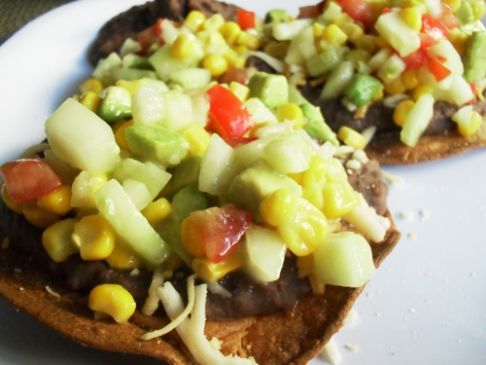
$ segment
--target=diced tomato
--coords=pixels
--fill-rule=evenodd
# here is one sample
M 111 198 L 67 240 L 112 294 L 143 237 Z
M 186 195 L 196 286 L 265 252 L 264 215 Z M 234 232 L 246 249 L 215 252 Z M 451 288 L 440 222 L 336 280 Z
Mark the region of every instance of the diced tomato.
M 435 40 L 448 36 L 449 32 L 448 28 L 439 20 L 433 17 L 429 14 L 424 14 L 422 17 L 422 27 L 421 31 Z
M 459 21 L 455 15 L 454 14 L 450 5 L 446 3 L 443 3 L 443 11 L 440 18 L 440 22 L 447 28 L 445 29 L 451 30 L 459 26 Z
M 429 70 L 434 76 L 437 81 L 441 81 L 442 80 L 451 74 L 451 70 L 444 66 L 443 63 L 436 59 L 431 57 L 429 57 L 428 61 L 427 66 Z
M 344 11 L 353 19 L 360 22 L 366 26 L 370 26 L 374 21 L 374 16 L 371 5 L 365 0 L 339 0 L 339 3 Z
M 382 7 L 381 14 L 386 14 L 390 12 L 391 12 L 391 8 L 387 7 L 384 7 L 383 9 Z
M 0 167 L 0 174 L 4 177 L 7 190 L 10 197 L 15 203 L 20 204 L 34 200 L 43 196 L 51 192 L 62 185 L 62 181 L 52 169 L 44 160 L 38 159 L 21 159 L 16 161 L 7 163 Z
M 229 90 L 218 84 L 208 90 L 210 106 L 209 113 L 209 128 L 216 132 L 229 144 L 233 146 L 244 141 L 245 134 L 252 128 L 252 124 L 249 112 L 241 101 Z
M 142 48 L 141 54 L 146 54 L 147 52 L 154 43 L 158 42 L 162 45 L 162 23 L 165 19 L 158 19 L 156 23 L 150 27 L 137 34 L 137 40 L 140 44 Z
M 302 7 L 299 7 L 299 13 L 298 18 L 316 18 L 323 10 L 326 1 L 321 1 L 321 2 L 315 5 L 311 5 Z
M 241 29 L 246 30 L 246 29 L 255 28 L 255 13 L 251 11 L 243 10 L 245 9 L 238 8 L 236 16 L 237 16 L 237 22 L 241 28 Z
M 249 81 L 249 69 L 243 68 L 232 68 L 226 72 L 219 81 L 220 83 L 225 84 L 229 84 L 234 81 L 244 85 L 247 85 Z
M 406 57 L 404 59 L 405 64 L 407 69 L 416 69 L 421 67 L 427 64 L 428 56 L 426 51 L 424 48 L 420 48 L 420 49 Z
M 232 205 L 226 205 L 221 207 L 214 207 L 207 209 L 193 212 L 183 221 L 181 229 L 182 239 L 184 246 L 188 252 L 196 256 L 206 256 L 211 262 L 219 262 L 229 255 L 236 247 L 238 243 L 250 225 L 252 220 L 252 213 L 238 208 Z

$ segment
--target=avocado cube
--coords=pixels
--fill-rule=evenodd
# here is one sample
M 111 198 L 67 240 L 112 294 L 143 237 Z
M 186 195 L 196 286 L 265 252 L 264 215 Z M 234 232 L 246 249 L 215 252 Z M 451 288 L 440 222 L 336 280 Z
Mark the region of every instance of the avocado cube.
M 381 82 L 377 79 L 369 75 L 365 74 L 357 74 L 353 79 L 349 87 L 346 92 L 346 96 L 350 102 L 354 104 L 359 107 L 363 106 L 371 102 L 375 96 L 380 90 L 383 87 Z
M 270 108 L 274 108 L 280 105 L 288 102 L 288 82 L 284 75 L 278 75 L 261 72 L 257 72 L 251 79 L 249 83 L 250 93 L 250 97 L 254 97 L 258 98 L 266 105 Z
M 130 118 L 132 113 L 132 107 L 131 96 L 129 92 L 125 89 L 121 87 L 115 86 L 111 86 L 106 89 L 105 94 L 99 112 L 100 117 L 104 120 L 109 123 L 113 123 L 119 121 L 123 119 Z
M 467 44 L 465 62 L 465 68 L 464 75 L 467 81 L 472 82 L 477 81 L 486 76 L 486 31 L 475 31 L 470 37 Z
M 304 130 L 312 137 L 317 139 L 321 141 L 327 141 L 337 146 L 339 142 L 335 134 L 325 121 L 320 109 L 313 105 L 308 102 L 306 102 L 300 106 L 300 107 L 306 119 L 306 123 L 304 126 Z

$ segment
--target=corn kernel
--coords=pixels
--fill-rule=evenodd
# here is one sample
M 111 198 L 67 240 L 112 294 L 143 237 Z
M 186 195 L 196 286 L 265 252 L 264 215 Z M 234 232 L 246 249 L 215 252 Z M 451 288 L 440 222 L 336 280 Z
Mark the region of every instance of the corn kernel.
M 93 92 L 97 94 L 101 92 L 104 88 L 103 85 L 100 80 L 92 78 L 85 80 L 79 87 L 81 94 L 84 94 L 88 92 Z
M 320 23 L 317 23 L 317 22 L 312 25 L 314 39 L 321 38 L 323 35 L 325 28 L 325 26 Z
M 420 30 L 422 26 L 422 12 L 420 8 L 416 7 L 405 7 L 407 8 L 403 8 L 400 12 L 400 15 L 402 19 L 408 26 L 414 30 L 419 31 L 421 31 Z
M 230 45 L 234 44 L 242 30 L 241 30 L 240 26 L 236 23 L 231 21 L 227 21 L 220 29 L 220 31 L 227 43 Z
M 80 221 L 75 223 L 72 239 L 75 244 L 80 250 L 80 255 L 83 260 L 103 260 L 110 256 L 114 248 L 115 242 L 115 233 L 113 229 L 105 219 L 100 215 L 91 215 L 83 217 Z
M 247 86 L 235 81 L 232 81 L 229 86 L 229 89 L 243 102 L 245 102 L 248 98 L 250 93 L 250 89 Z
M 234 50 L 230 48 L 229 48 L 224 52 L 224 56 L 228 64 L 228 69 L 235 68 L 244 68 L 246 63 L 246 58 L 239 54 Z
M 193 54 L 195 47 L 195 38 L 192 34 L 182 33 L 176 39 L 172 45 L 171 50 L 171 55 L 175 58 L 182 60 L 186 59 Z
M 453 12 L 457 11 L 461 6 L 462 1 L 460 0 L 444 0 L 445 3 L 448 4 Z
M 342 30 L 339 26 L 335 24 L 331 24 L 325 28 L 322 36 L 324 40 L 325 40 L 335 45 L 341 45 L 345 43 L 347 41 L 348 37 Z
M 189 148 L 188 152 L 192 155 L 203 156 L 208 148 L 210 138 L 210 134 L 200 125 L 195 123 L 183 130 L 182 135 L 186 140 L 189 144 Z
M 51 225 L 42 233 L 42 242 L 44 249 L 52 260 L 57 263 L 63 262 L 68 259 L 71 255 L 77 252 L 76 248 L 73 244 L 71 237 L 74 227 L 75 219 L 65 219 Z
M 116 284 L 101 284 L 92 289 L 89 295 L 88 305 L 91 310 L 108 315 L 114 319 L 118 323 L 127 322 L 134 313 L 136 308 L 136 303 L 132 295 L 123 286 Z
M 251 50 L 255 50 L 259 48 L 260 46 L 260 41 L 258 37 L 254 35 L 247 33 L 249 32 L 242 31 L 238 36 L 236 43 L 237 45 L 246 47 Z
M 401 77 L 398 77 L 394 80 L 384 85 L 384 90 L 390 95 L 395 95 L 404 93 L 406 90 L 406 88 L 403 82 Z
M 53 224 L 59 220 L 59 215 L 49 212 L 41 208 L 35 203 L 28 203 L 23 205 L 22 210 L 25 217 L 30 223 L 37 227 L 41 228 L 45 228 Z
M 120 270 L 129 270 L 141 267 L 141 261 L 135 253 L 125 244 L 117 242 L 114 247 L 113 251 L 111 253 L 106 259 L 106 261 L 112 268 Z
M 244 46 L 235 46 L 237 47 L 233 47 L 233 48 L 239 55 L 246 56 L 246 55 L 248 52 L 248 48 Z
M 353 129 L 346 126 L 342 126 L 339 130 L 338 132 L 338 136 L 341 141 L 347 145 L 352 147 L 356 149 L 363 149 L 366 145 L 366 141 L 362 134 L 358 132 Z
M 219 54 L 211 54 L 207 56 L 206 56 L 203 61 L 203 67 L 209 71 L 213 77 L 217 77 L 220 76 L 226 72 L 228 68 L 228 63 L 224 56 L 223 56 Z
M 63 185 L 50 193 L 38 199 L 37 200 L 37 205 L 41 208 L 49 212 L 57 214 L 63 216 L 71 210 L 70 202 L 71 198 L 71 192 L 70 187 Z
M 364 35 L 364 31 L 362 27 L 355 23 L 351 22 L 348 23 L 340 24 L 340 26 L 343 31 L 348 37 L 349 40 L 354 43 Z
M 206 20 L 203 24 L 203 29 L 205 30 L 209 30 L 213 31 L 213 30 L 217 31 L 218 30 L 224 25 L 225 21 L 225 20 L 221 14 L 214 14 Z
M 188 28 L 194 32 L 198 31 L 202 26 L 206 20 L 206 16 L 202 12 L 194 10 L 192 10 L 187 16 L 184 22 L 184 26 Z
M 118 80 L 115 85 L 119 87 L 121 87 L 128 91 L 132 96 L 135 94 L 146 81 L 145 79 L 137 79 L 139 80 L 134 80 L 130 81 L 126 80 Z
M 407 90 L 411 90 L 418 86 L 419 82 L 418 76 L 416 71 L 414 70 L 407 70 L 402 73 L 401 78 L 403 84 Z
M 393 115 L 393 119 L 395 123 L 396 124 L 401 127 L 404 123 L 409 112 L 415 103 L 411 100 L 405 100 L 401 102 L 395 107 L 395 109 Z
M 277 110 L 277 116 L 280 121 L 291 120 L 297 128 L 302 128 L 304 121 L 304 117 L 303 113 L 301 109 L 297 104 L 293 103 L 287 103 L 279 106 Z
M 192 267 L 197 276 L 202 279 L 208 282 L 214 282 L 219 280 L 229 273 L 238 269 L 242 266 L 243 260 L 237 252 L 234 252 L 228 257 L 217 263 L 212 262 L 208 259 L 199 257 L 194 259 L 192 263 Z
M 114 131 L 115 139 L 119 147 L 125 150 L 130 151 L 129 146 L 125 136 L 125 133 L 126 129 L 134 124 L 134 120 L 130 120 L 128 121 L 123 121 L 119 122 L 113 127 Z
M 432 87 L 426 84 L 421 84 L 415 88 L 412 96 L 414 101 L 416 101 L 422 96 L 425 94 L 429 94 L 433 92 L 433 91 Z
M 347 181 L 342 183 L 330 182 L 326 183 L 323 190 L 323 194 L 324 204 L 323 211 L 326 217 L 330 219 L 334 219 L 342 217 L 356 207 L 359 201 L 357 195 L 351 185 Z
M 22 205 L 17 203 L 13 202 L 8 192 L 5 184 L 2 184 L 1 191 L 1 196 L 3 201 L 8 208 L 15 212 L 19 214 L 22 214 Z
M 366 51 L 370 53 L 370 54 L 374 54 L 378 49 L 379 48 L 378 41 L 378 36 L 365 34 L 364 35 L 355 40 L 354 42 L 357 47 Z
M 102 99 L 101 98 L 97 93 L 90 91 L 84 93 L 83 94 L 80 99 L 81 104 L 83 105 L 90 110 L 96 113 L 98 110 L 101 104 Z
M 171 205 L 167 199 L 163 198 L 160 198 L 148 204 L 142 211 L 142 213 L 145 217 L 151 224 L 155 224 L 160 222 L 167 218 L 171 211 Z
M 302 173 L 291 173 L 286 175 L 289 177 L 300 185 L 302 185 L 304 177 L 304 172 L 300 172 Z
M 481 19 L 483 16 L 485 12 L 485 7 L 484 0 L 473 0 L 471 3 L 474 15 L 474 19 L 477 21 Z

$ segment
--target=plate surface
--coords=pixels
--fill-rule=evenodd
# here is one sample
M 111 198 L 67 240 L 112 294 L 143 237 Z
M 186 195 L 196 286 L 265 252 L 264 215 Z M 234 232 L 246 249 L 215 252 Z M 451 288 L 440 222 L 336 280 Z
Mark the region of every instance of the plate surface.
M 386 168 L 386 171 L 401 178 L 403 182 L 392 185 L 390 193 L 390 206 L 404 238 L 373 278 L 355 305 L 358 320 L 346 325 L 336 338 L 343 364 L 486 364 L 486 236 L 481 229 L 486 226 L 486 151 L 477 151 L 461 156 L 417 166 Z M 100 26 L 113 15 L 145 0 L 83 0 L 58 8 L 30 23 L 0 47 L 0 96 L 3 117 L 0 138 L 0 163 L 13 158 L 25 148 L 43 139 L 43 124 L 47 116 L 60 104 L 91 71 L 85 57 L 87 48 Z M 119 364 L 157 364 L 153 360 L 124 355 L 103 353 L 79 346 L 45 328 L 0 300 L 0 364 Z M 292 11 L 313 1 L 241 1 L 234 1 L 250 9 L 258 9 L 261 14 L 272 7 L 285 7 Z M 319 359 L 311 364 L 323 364 Z

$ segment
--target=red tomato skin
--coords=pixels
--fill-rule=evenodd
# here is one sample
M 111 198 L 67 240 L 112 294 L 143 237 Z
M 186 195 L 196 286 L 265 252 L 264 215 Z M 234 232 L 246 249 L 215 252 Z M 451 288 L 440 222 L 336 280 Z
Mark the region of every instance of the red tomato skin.
M 371 7 L 369 3 L 364 0 L 339 0 L 339 3 L 344 11 L 353 19 L 360 22 L 367 27 L 372 25 L 374 21 L 374 15 Z
M 255 28 L 255 14 L 254 12 L 239 8 L 237 11 L 237 22 L 242 30 L 251 29 L 251 28 Z
M 7 163 L 0 167 L 0 173 L 4 178 L 7 190 L 13 202 L 20 204 L 35 200 L 51 192 L 62 185 L 62 181 L 58 176 L 46 162 L 40 159 L 20 159 L 15 161 Z
M 229 144 L 233 146 L 244 141 L 244 135 L 251 129 L 252 125 L 250 115 L 242 102 L 229 90 L 220 85 L 216 85 L 207 91 L 210 103 L 209 116 L 209 127 L 216 132 Z
M 404 61 L 406 65 L 406 69 L 417 69 L 427 64 L 428 56 L 426 51 L 422 48 L 420 48 L 420 49 L 408 56 L 404 58 Z
M 435 40 L 448 36 L 449 31 L 445 25 L 439 20 L 435 18 L 428 14 L 424 14 L 422 17 L 422 27 L 421 32 L 425 33 Z
M 162 33 L 162 29 L 161 25 L 164 20 L 165 19 L 159 18 L 155 24 L 138 33 L 136 37 L 142 48 L 140 53 L 143 55 L 147 53 L 153 43 L 158 42 L 162 45 L 163 44 Z
M 428 61 L 427 66 L 430 72 L 434 75 L 435 79 L 439 82 L 451 74 L 451 71 L 438 60 L 429 57 Z

